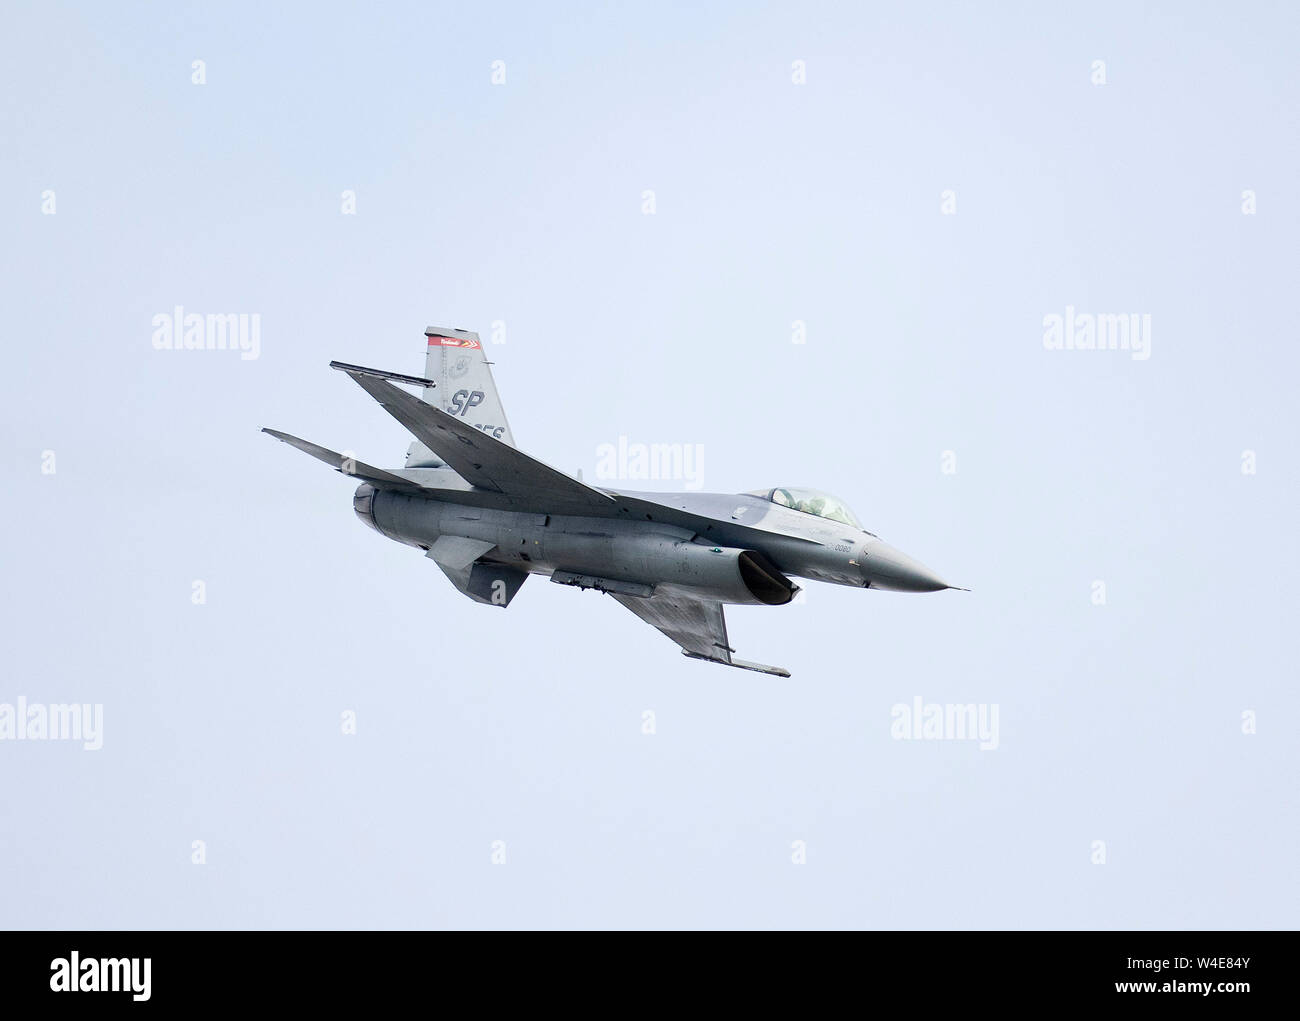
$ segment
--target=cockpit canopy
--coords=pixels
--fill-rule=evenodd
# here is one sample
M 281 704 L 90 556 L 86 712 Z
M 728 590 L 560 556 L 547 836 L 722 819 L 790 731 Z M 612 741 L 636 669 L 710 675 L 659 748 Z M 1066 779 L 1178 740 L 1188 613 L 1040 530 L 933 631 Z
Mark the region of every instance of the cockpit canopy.
M 810 489 L 783 487 L 779 487 L 764 491 L 753 491 L 746 494 L 769 500 L 775 504 L 805 513 L 850 525 L 860 530 L 863 528 L 854 514 L 844 502 L 826 492 Z

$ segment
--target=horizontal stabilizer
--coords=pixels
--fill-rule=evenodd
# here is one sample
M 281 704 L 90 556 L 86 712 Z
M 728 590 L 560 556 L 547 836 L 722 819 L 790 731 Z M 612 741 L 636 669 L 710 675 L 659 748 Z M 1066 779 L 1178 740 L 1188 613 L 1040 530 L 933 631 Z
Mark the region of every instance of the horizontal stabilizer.
M 408 492 L 421 492 L 422 486 L 340 453 L 280 431 L 264 428 L 262 431 L 314 457 L 342 473 L 382 488 Z
M 421 377 L 378 370 L 336 361 L 330 361 L 330 367 L 337 370 L 382 379 L 428 388 L 436 387 L 436 383 L 432 380 Z
M 612 513 L 617 506 L 615 499 L 525 454 L 472 425 L 417 398 L 367 371 L 343 368 L 359 386 L 372 396 L 385 410 L 472 486 L 505 495 L 513 508 L 538 509 L 553 513 Z

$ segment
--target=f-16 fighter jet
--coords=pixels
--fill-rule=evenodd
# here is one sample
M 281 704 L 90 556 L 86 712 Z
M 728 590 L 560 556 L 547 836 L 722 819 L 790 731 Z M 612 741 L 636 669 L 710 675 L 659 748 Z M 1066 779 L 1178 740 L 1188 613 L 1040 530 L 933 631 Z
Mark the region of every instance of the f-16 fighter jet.
M 464 595 L 483 604 L 506 607 L 532 573 L 558 584 L 604 592 L 679 645 L 687 657 L 787 677 L 789 671 L 736 658 L 727 636 L 723 604 L 784 605 L 796 596 L 795 577 L 855 587 L 906 592 L 932 592 L 956 587 L 866 530 L 842 501 L 816 490 L 780 486 L 736 495 L 637 493 L 591 486 L 551 467 L 517 449 L 477 333 L 455 329 L 429 327 L 424 378 L 336 362 L 330 366 L 346 373 L 414 436 L 403 469 L 381 469 L 283 432 L 263 430 L 362 482 L 352 498 L 356 514 L 380 535 L 422 550 Z

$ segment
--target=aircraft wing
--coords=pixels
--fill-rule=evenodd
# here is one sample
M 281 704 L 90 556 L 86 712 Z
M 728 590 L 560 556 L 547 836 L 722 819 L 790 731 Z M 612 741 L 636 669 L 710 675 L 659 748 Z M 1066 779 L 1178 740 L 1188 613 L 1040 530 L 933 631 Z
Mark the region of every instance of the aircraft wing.
M 764 665 L 734 658 L 728 642 L 723 605 L 717 601 L 700 599 L 694 596 L 660 587 L 652 596 L 644 597 L 609 593 L 614 599 L 678 644 L 686 656 L 694 658 L 783 677 L 791 676 L 784 668 Z
M 345 372 L 392 416 L 466 481 L 481 489 L 505 495 L 511 507 L 544 509 L 552 513 L 584 513 L 608 516 L 618 506 L 615 499 L 539 461 L 450 414 L 411 395 L 367 369 L 332 362 L 332 366 Z
M 340 472 L 381 488 L 413 493 L 421 491 L 422 487 L 415 483 L 340 453 L 280 431 L 264 428 L 262 431 L 320 460 Z

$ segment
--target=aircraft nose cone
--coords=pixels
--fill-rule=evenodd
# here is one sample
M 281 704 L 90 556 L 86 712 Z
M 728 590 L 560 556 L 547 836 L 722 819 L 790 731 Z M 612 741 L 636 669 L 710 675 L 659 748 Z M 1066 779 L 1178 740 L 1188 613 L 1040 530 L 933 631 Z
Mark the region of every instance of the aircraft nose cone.
M 860 565 L 867 583 L 873 588 L 909 592 L 933 592 L 950 588 L 949 584 L 924 565 L 882 541 L 875 541 L 866 546 Z

